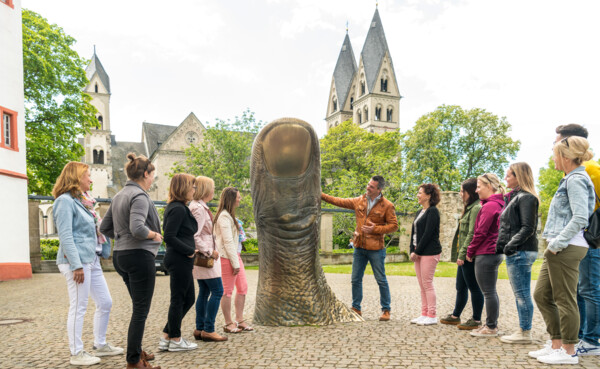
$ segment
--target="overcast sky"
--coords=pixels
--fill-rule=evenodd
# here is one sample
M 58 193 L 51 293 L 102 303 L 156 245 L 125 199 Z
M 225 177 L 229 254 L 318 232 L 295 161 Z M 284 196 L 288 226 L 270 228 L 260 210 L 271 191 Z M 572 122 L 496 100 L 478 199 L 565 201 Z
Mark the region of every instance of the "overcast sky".
M 23 0 L 23 7 L 37 12 L 78 40 L 74 47 L 84 58 L 91 58 L 95 44 L 98 55 L 110 78 L 111 90 L 111 128 L 118 141 L 140 141 L 142 121 L 176 126 L 192 111 L 207 126 L 217 118 L 233 118 L 249 107 L 260 120 L 268 121 L 285 116 L 297 117 L 312 124 L 321 138 L 326 132 L 324 120 L 332 74 L 345 34 L 346 21 L 355 55 L 359 58 L 375 8 L 375 1 L 360 0 L 243 0 L 232 1 L 202 0 L 158 1 Z M 405 132 L 421 116 L 444 104 L 483 108 L 508 120 L 513 126 L 512 137 L 522 142 L 517 160 L 528 161 L 536 173 L 550 158 L 555 126 L 571 122 L 583 124 L 590 130 L 590 142 L 600 153 L 600 39 L 600 1 L 508 0 L 408 0 L 402 1 L 380 0 L 379 8 L 401 93 L 400 128 Z

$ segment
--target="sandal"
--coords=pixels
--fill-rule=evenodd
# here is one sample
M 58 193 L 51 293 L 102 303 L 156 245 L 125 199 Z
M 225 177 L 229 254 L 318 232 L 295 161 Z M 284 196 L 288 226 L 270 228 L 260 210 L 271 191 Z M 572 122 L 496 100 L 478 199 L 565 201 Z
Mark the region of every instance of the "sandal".
M 240 328 L 241 330 L 243 332 L 250 332 L 254 331 L 254 328 L 250 326 L 246 325 L 248 324 L 243 320 L 239 322 L 235 322 L 239 330 Z M 240 324 L 247 324 L 244 326 L 242 326 L 240 327 Z
M 224 325 L 223 327 L 223 331 L 226 333 L 241 333 L 242 331 L 243 330 L 237 327 L 237 323 L 232 322 L 230 323 L 226 323 L 225 327 Z M 236 327 L 232 329 L 229 329 L 228 327 L 229 325 L 233 325 L 236 324 Z

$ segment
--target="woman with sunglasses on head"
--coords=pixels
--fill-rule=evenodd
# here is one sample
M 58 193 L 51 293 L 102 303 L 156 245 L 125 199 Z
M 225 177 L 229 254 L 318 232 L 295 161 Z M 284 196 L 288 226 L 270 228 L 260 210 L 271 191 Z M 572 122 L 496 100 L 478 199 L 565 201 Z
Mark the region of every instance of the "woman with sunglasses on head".
M 473 238 L 467 249 L 466 260 L 470 262 L 475 261 L 475 274 L 477 282 L 483 293 L 486 311 L 486 323 L 479 329 L 471 331 L 471 336 L 482 337 L 494 337 L 498 335 L 497 321 L 499 314 L 499 300 L 496 288 L 498 273 L 498 268 L 503 259 L 503 254 L 496 254 L 496 243 L 498 235 L 498 221 L 504 205 L 503 197 L 505 190 L 497 175 L 492 173 L 487 173 L 477 178 L 477 192 L 481 201 L 482 207 L 477 216 Z
M 533 314 L 533 303 L 530 290 L 532 264 L 536 260 L 538 252 L 538 241 L 536 235 L 538 215 L 539 200 L 536 193 L 532 171 L 528 163 L 520 162 L 511 165 L 506 173 L 505 179 L 507 186 L 513 190 L 505 196 L 506 205 L 500 217 L 500 226 L 497 244 L 497 252 L 505 254 L 508 276 L 515 296 L 519 320 L 519 328 L 511 335 L 502 336 L 499 340 L 505 343 L 524 344 L 531 343 L 532 339 L 531 331 Z
M 583 235 L 583 230 L 588 224 L 588 220 L 594 210 L 595 200 L 594 187 L 582 163 L 593 158 L 587 139 L 580 137 L 567 137 L 555 143 L 553 148 L 555 168 L 565 173 L 551 202 L 543 235 L 548 244 L 534 293 L 534 298 L 546 324 L 546 329 L 552 341 L 540 350 L 529 352 L 529 356 L 537 358 L 540 362 L 548 364 L 578 364 L 578 358 L 574 345 L 579 342 L 578 336 L 580 320 L 577 302 L 577 288 L 580 261 L 586 256 L 589 246 Z
M 228 338 L 215 332 L 215 322 L 223 292 L 223 287 L 221 275 L 221 263 L 213 235 L 213 216 L 207 204 L 214 197 L 214 181 L 210 178 L 203 176 L 199 176 L 195 178 L 196 191 L 189 207 L 198 224 L 198 230 L 194 236 L 197 251 L 206 257 L 213 259 L 214 265 L 209 268 L 196 265 L 193 268 L 193 274 L 198 283 L 199 289 L 196 305 L 196 328 L 193 334 L 196 340 L 211 341 L 226 341 Z
M 469 178 L 462 183 L 460 193 L 464 206 L 463 213 L 459 221 L 459 225 L 453 243 L 453 249 L 457 248 L 457 266 L 456 286 L 457 294 L 453 313 L 440 320 L 442 324 L 457 325 L 460 330 L 472 330 L 481 327 L 481 316 L 484 304 L 484 298 L 475 276 L 474 263 L 466 260 L 467 249 L 473 237 L 477 216 L 481 208 L 479 196 L 476 192 L 477 184 L 477 178 Z M 472 318 L 468 319 L 465 323 L 461 323 L 460 317 L 468 301 L 469 295 L 469 291 L 471 292 L 472 314 Z

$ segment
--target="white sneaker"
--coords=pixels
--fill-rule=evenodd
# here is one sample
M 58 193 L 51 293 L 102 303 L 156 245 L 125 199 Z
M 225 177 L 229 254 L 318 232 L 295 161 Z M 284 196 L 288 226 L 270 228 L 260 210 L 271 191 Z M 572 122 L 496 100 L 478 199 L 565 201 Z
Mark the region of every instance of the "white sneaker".
M 159 342 L 158 349 L 160 351 L 168 351 L 169 347 L 169 345 L 170 341 L 162 337 L 161 337 Z
M 169 352 L 186 351 L 193 350 L 198 348 L 198 345 L 194 343 L 189 342 L 185 339 L 181 338 L 179 342 L 173 341 L 175 340 L 170 340 L 168 350 Z
M 573 355 L 568 354 L 562 347 L 559 349 L 555 350 L 551 353 L 547 355 L 537 357 L 537 360 L 543 363 L 550 364 L 578 364 L 578 360 L 577 353 Z
M 430 325 L 434 325 L 438 324 L 438 318 L 436 317 L 425 317 L 427 318 L 423 319 L 416 323 L 416 324 L 421 326 Z
M 85 351 L 82 350 L 76 355 L 71 356 L 70 363 L 72 365 L 81 366 L 85 366 L 92 365 L 100 363 L 101 359 L 90 354 Z
M 422 320 L 426 319 L 428 317 L 426 316 L 420 316 L 414 319 L 412 319 L 410 323 L 413 324 L 417 324 Z
M 96 357 L 109 356 L 119 355 L 123 354 L 124 350 L 123 348 L 119 347 L 111 346 L 111 345 L 107 343 L 103 346 L 99 347 L 93 346 L 94 354 Z
M 554 349 L 552 349 L 551 341 L 547 341 L 543 348 L 535 351 L 531 351 L 527 354 L 531 357 L 536 358 L 543 356 L 548 355 L 554 352 Z
M 600 355 L 600 346 L 596 346 L 588 343 L 582 340 L 576 345 L 577 356 L 585 356 Z

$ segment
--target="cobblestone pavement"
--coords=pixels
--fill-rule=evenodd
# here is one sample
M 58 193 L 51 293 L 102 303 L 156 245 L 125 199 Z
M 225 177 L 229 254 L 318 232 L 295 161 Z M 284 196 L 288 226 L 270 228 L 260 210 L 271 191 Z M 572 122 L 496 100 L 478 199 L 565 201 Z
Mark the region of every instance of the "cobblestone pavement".
M 533 328 L 535 341 L 533 345 L 507 345 L 494 338 L 476 338 L 451 326 L 442 325 L 422 327 L 409 324 L 409 320 L 419 315 L 420 301 L 418 284 L 415 277 L 388 276 L 392 293 L 392 321 L 379 323 L 379 295 L 377 286 L 372 275 L 365 276 L 364 287 L 363 315 L 367 321 L 360 323 L 348 323 L 322 327 L 256 327 L 256 332 L 232 335 L 223 343 L 198 342 L 199 349 L 189 352 L 161 353 L 156 350 L 160 332 L 167 315 L 169 292 L 168 277 L 159 275 L 144 338 L 145 349 L 156 353 L 155 363 L 169 369 L 182 368 L 454 368 L 533 368 L 544 367 L 526 355 L 528 351 L 538 349 L 546 339 L 544 325 L 539 311 L 535 311 Z M 66 284 L 61 274 L 35 274 L 32 280 L 0 282 L 0 319 L 21 318 L 32 320 L 19 324 L 0 326 L 0 368 L 70 368 L 66 328 L 66 319 L 68 307 Z M 111 344 L 125 347 L 128 323 L 131 310 L 130 300 L 125 287 L 119 276 L 115 272 L 105 274 L 113 299 L 113 307 L 109 325 L 108 338 Z M 501 303 L 499 324 L 501 331 L 509 333 L 518 327 L 517 313 L 511 288 L 507 280 L 500 280 L 498 286 Z M 435 278 L 438 301 L 438 315 L 442 316 L 452 311 L 455 295 L 454 278 Z M 350 275 L 328 273 L 327 280 L 339 299 L 347 303 L 351 301 Z M 245 312 L 251 320 L 253 311 L 258 271 L 248 271 L 249 292 Z M 94 304 L 90 302 L 84 328 L 85 349 L 90 351 L 93 343 L 92 327 Z M 104 358 L 95 368 L 125 368 L 125 356 Z M 193 339 L 195 312 L 193 308 L 183 321 L 184 337 Z M 582 357 L 578 368 L 600 368 L 600 357 Z M 217 318 L 218 332 L 224 323 L 220 312 Z M 470 316 L 470 303 L 463 314 L 464 319 Z

